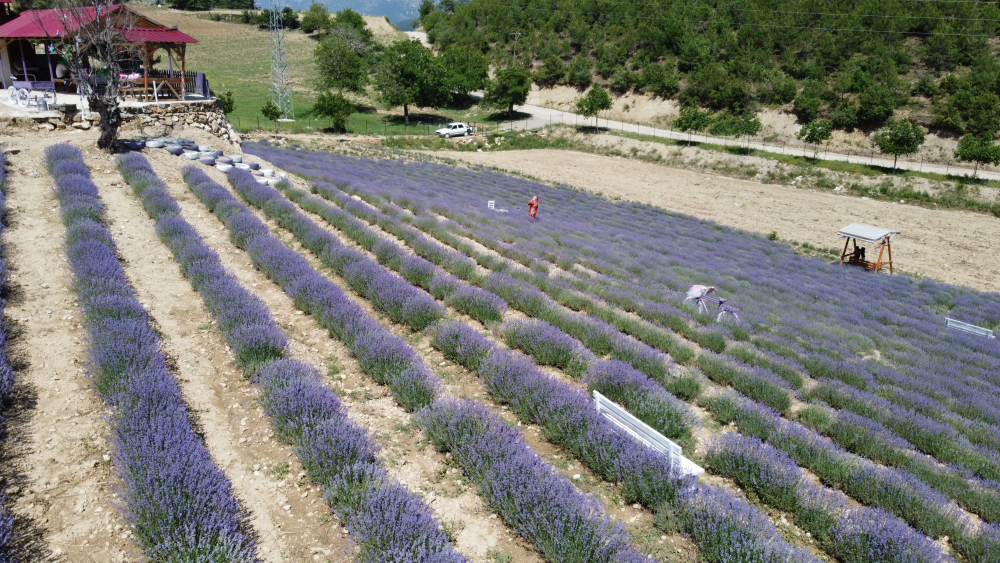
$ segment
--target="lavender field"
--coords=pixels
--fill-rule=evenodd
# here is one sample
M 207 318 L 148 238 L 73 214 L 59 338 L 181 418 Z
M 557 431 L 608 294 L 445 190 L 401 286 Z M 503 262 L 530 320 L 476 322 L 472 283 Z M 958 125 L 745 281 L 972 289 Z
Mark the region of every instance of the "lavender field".
M 16 155 L 0 203 L 17 211 L 0 225 L 2 302 L 12 323 L 0 336 L 0 561 L 184 561 L 535 562 L 986 563 L 1000 561 L 1000 344 L 945 330 L 945 315 L 989 328 L 1000 326 L 1000 296 L 901 275 L 874 275 L 798 255 L 781 243 L 690 217 L 491 172 L 415 162 L 381 161 L 247 143 L 244 158 L 278 170 L 279 181 L 236 168 L 224 172 L 152 149 L 113 158 L 58 143 L 37 158 L 42 177 L 30 176 L 31 156 Z M 691 477 L 669 457 L 633 438 L 594 408 L 597 391 L 678 445 L 706 473 Z M 700 312 L 684 293 L 692 284 L 712 285 L 736 315 Z M 536 221 L 522 207 L 535 194 L 542 204 Z M 67 357 L 51 368 L 49 350 Z
M 376 256 L 386 266 L 406 279 L 414 261 L 423 258 L 428 278 L 445 276 L 500 297 L 513 310 L 531 319 L 484 325 L 490 340 L 523 351 L 539 364 L 553 366 L 581 385 L 594 387 L 594 379 L 583 375 L 612 359 L 658 389 L 646 391 L 639 382 L 615 395 L 617 400 L 665 434 L 683 441 L 694 430 L 706 452 L 709 471 L 734 479 L 766 505 L 792 513 L 798 525 L 813 532 L 826 554 L 841 560 L 887 559 L 996 561 L 1000 536 L 1000 349 L 996 342 L 945 329 L 944 316 L 992 328 L 1000 326 L 1000 296 L 901 275 L 878 276 L 800 256 L 778 242 L 635 203 L 619 203 L 566 187 L 548 186 L 495 173 L 400 161 L 378 161 L 258 145 L 246 149 L 303 179 L 312 196 L 293 186 L 279 187 L 290 199 Z M 699 313 L 683 293 L 695 283 L 713 286 L 739 310 L 740 322 Z M 846 539 L 843 531 L 873 517 L 886 523 L 878 534 L 892 535 L 898 558 L 863 551 L 866 540 Z M 681 400 L 708 410 L 706 423 L 733 424 L 744 439 L 702 429 L 698 421 L 680 414 L 667 422 Z M 823 487 L 798 485 L 803 477 L 778 478 L 784 464 L 817 477 Z M 754 463 L 732 461 L 760 448 L 747 443 L 761 439 L 774 454 Z M 537 194 L 543 206 L 537 221 L 531 221 L 520 207 Z M 948 538 L 944 553 L 926 540 Z M 487 199 L 512 212 L 499 214 L 486 206 Z M 660 393 L 672 400 L 652 407 L 649 402 Z M 860 516 L 848 502 L 876 511 Z M 517 411 L 517 400 L 503 399 Z

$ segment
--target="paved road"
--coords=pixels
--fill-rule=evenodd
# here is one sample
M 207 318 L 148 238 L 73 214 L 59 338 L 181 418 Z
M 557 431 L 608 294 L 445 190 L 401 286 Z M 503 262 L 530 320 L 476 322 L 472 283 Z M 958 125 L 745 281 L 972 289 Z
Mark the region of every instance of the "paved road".
M 526 119 L 502 123 L 497 126 L 500 131 L 537 129 L 554 124 L 589 125 L 612 130 L 618 130 L 674 140 L 734 145 L 735 141 L 707 135 L 693 135 L 656 127 L 599 118 L 585 118 L 577 114 L 531 105 L 515 106 L 515 111 L 531 115 Z M 893 160 L 871 152 L 843 154 L 821 150 L 818 157 L 822 160 L 856 162 L 889 168 L 893 166 Z M 967 166 L 946 165 L 907 161 L 900 159 L 896 166 L 898 169 L 972 176 L 973 167 Z M 811 157 L 813 153 L 812 149 L 805 149 L 800 145 L 793 147 L 780 144 L 753 141 L 749 143 L 750 148 Z M 1000 178 L 1000 172 L 980 169 L 977 177 L 996 180 Z M 740 141 L 743 147 L 747 143 Z

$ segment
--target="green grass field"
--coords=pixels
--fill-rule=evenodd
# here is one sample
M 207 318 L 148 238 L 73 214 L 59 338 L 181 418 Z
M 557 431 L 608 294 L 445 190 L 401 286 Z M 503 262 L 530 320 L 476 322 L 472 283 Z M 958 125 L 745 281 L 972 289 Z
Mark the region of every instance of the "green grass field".
M 198 39 L 199 43 L 187 48 L 187 69 L 205 72 L 215 93 L 234 92 L 235 109 L 228 117 L 238 131 L 247 132 L 261 130 L 300 133 L 318 132 L 328 128 L 330 122 L 314 115 L 312 108 L 316 95 L 312 84 L 316 74 L 313 55 L 318 39 L 298 31 L 286 32 L 286 41 L 290 78 L 292 85 L 295 122 L 272 122 L 263 117 L 260 110 L 271 98 L 270 84 L 271 40 L 268 32 L 246 24 L 212 21 L 207 13 L 190 13 L 147 7 L 142 11 L 164 25 L 178 25 L 180 30 Z M 410 108 L 410 124 L 404 122 L 401 108 L 388 109 L 377 103 L 375 92 L 369 90 L 368 95 L 358 98 L 359 110 L 348 119 L 348 131 L 357 134 L 408 135 L 429 135 L 441 124 L 457 120 L 481 123 L 503 121 L 503 117 L 480 111 L 476 105 L 462 105 L 436 110 L 428 108 Z M 380 28 L 375 35 L 385 41 L 393 40 L 393 36 Z

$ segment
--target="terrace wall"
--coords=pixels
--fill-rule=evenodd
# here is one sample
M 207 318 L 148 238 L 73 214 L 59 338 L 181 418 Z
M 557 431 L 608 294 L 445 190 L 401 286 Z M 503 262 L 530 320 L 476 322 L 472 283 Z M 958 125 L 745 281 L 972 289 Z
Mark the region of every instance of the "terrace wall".
M 238 146 L 242 144 L 242 139 L 226 118 L 217 100 L 165 104 L 159 108 L 155 104 L 122 106 L 123 132 L 136 131 L 147 137 L 173 136 L 190 127 L 204 130 L 229 143 Z M 85 120 L 81 112 L 66 113 L 50 111 L 40 113 L 36 115 L 0 117 L 0 128 L 4 129 L 49 131 L 71 129 L 87 130 L 98 125 L 100 118 L 97 113 L 89 113 Z

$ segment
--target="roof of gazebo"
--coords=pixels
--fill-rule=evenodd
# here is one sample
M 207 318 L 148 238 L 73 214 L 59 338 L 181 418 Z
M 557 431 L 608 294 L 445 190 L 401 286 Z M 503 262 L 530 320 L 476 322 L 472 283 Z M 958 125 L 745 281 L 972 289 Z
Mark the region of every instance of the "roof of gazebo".
M 84 7 L 70 11 L 59 9 L 28 10 L 23 12 L 16 18 L 0 26 L 0 40 L 27 39 L 51 39 L 64 36 L 96 20 L 97 16 L 94 7 Z M 132 26 L 121 31 L 127 41 L 143 43 L 197 43 L 197 40 L 174 28 L 169 28 L 133 11 L 136 19 Z M 110 7 L 109 11 L 123 9 L 131 11 L 125 6 L 116 5 Z

